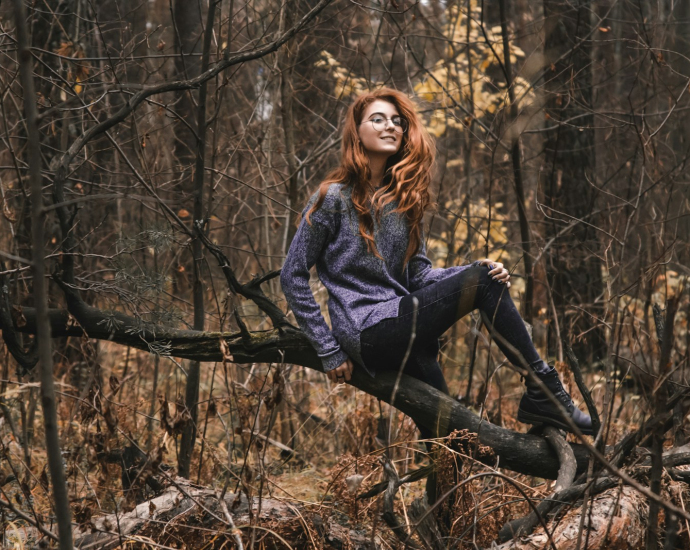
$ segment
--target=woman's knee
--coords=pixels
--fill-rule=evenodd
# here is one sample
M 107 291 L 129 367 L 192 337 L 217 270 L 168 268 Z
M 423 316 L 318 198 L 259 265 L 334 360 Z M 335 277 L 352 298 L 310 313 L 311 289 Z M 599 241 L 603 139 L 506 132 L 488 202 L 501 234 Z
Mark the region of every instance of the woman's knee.
M 468 269 L 474 276 L 480 284 L 485 283 L 492 280 L 489 274 L 490 270 L 489 266 L 482 264 L 478 262 L 474 262 Z
M 490 267 L 485 265 L 473 265 L 470 269 L 474 270 L 474 276 L 476 277 L 477 289 L 474 304 L 475 309 L 483 310 L 487 307 L 494 308 L 502 302 L 511 303 L 512 301 L 509 290 L 505 284 L 500 283 L 489 276 Z
M 483 265 L 478 262 L 474 262 L 465 269 L 444 280 L 442 284 L 448 286 L 449 294 L 453 291 L 459 291 L 479 286 L 485 286 L 493 282 L 489 274 L 490 270 L 488 266 Z
M 508 294 L 508 290 L 505 285 L 493 279 L 490 275 L 491 268 L 487 265 L 479 264 L 474 264 L 470 267 L 476 274 L 477 284 L 503 293 Z
M 481 298 L 486 295 L 488 290 L 493 290 L 497 288 L 504 288 L 500 284 L 493 280 L 489 274 L 490 270 L 489 266 L 477 263 L 475 263 L 468 268 L 467 273 L 468 279 L 472 281 L 472 285 L 477 289 L 476 296 L 481 302 Z M 480 304 L 475 298 L 475 308 L 480 306 Z

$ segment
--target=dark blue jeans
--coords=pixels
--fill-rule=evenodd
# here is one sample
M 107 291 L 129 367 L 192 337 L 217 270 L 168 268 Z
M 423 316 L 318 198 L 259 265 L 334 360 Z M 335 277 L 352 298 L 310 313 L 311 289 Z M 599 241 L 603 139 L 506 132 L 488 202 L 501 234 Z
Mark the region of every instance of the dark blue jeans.
M 426 383 L 447 394 L 448 389 L 437 358 L 439 350 L 438 338 L 457 321 L 476 308 L 486 314 L 496 332 L 502 337 L 494 340 L 509 361 L 520 368 L 524 368 L 525 362 L 536 371 L 542 370 L 544 365 L 514 304 L 505 285 L 491 280 L 488 266 L 474 265 L 448 278 L 420 289 L 406 296 L 401 300 L 397 317 L 385 319 L 362 332 L 360 338 L 362 358 L 366 366 L 374 372 L 390 370 L 397 372 L 400 368 L 412 334 L 413 310 L 413 298 L 417 298 L 418 304 L 415 341 L 403 372 Z M 420 429 L 423 438 L 431 437 L 431 430 Z

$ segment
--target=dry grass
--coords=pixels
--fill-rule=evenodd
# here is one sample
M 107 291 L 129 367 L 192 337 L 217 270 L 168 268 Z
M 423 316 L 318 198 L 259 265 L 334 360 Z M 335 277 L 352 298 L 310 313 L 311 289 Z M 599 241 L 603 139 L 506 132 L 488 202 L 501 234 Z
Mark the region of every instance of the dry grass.
M 389 408 L 348 386 L 333 386 L 322 374 L 294 366 L 205 364 L 202 373 L 197 445 L 192 459 L 191 480 L 207 487 L 276 499 L 301 507 L 313 515 L 279 526 L 266 523 L 260 548 L 283 544 L 269 533 L 279 527 L 281 536 L 305 548 L 313 546 L 309 534 L 317 522 L 334 521 L 379 536 L 383 544 L 396 545 L 395 539 L 380 519 L 380 497 L 357 501 L 356 495 L 382 480 L 381 460 L 387 436 Z M 159 463 L 175 472 L 181 427 L 188 419 L 182 400 L 185 364 L 102 342 L 81 341 L 79 347 L 88 352 L 86 365 L 69 361 L 67 351 L 57 366 L 61 428 L 74 521 L 86 527 L 94 516 L 131 510 L 138 501 L 153 494 L 140 476 L 129 489 L 122 488 L 122 467 L 105 456 L 138 445 L 152 462 L 144 473 L 152 474 Z M 528 513 L 528 506 L 514 487 L 490 476 L 466 483 L 438 510 L 443 536 L 461 540 L 461 547 L 489 546 L 506 520 Z M 15 475 L 19 481 L 4 484 L 2 498 L 11 499 L 20 509 L 37 514 L 43 525 L 50 525 L 51 505 L 40 415 L 33 422 L 29 467 L 21 439 L 5 424 L 2 431 L 3 475 Z M 512 430 L 526 431 L 515 419 L 522 388 L 519 379 L 504 363 L 494 344 L 490 349 L 481 344 L 468 406 L 490 421 Z M 438 441 L 436 459 L 439 463 L 438 490 L 442 492 L 487 467 L 475 461 L 478 453 L 491 453 L 477 444 L 474 434 L 456 433 L 453 442 Z M 411 420 L 394 411 L 389 454 L 400 475 L 429 462 L 427 454 Z M 634 385 L 621 388 L 614 397 L 609 441 L 616 441 L 631 430 L 648 414 L 639 390 L 642 379 L 631 372 L 625 382 Z M 452 395 L 464 396 L 467 388 L 467 338 L 469 323 L 461 324 L 454 345 L 445 346 L 442 357 Z M 189 516 L 159 537 L 153 528 L 148 535 L 155 543 L 177 547 L 201 547 L 191 542 L 194 537 L 209 548 L 232 548 L 231 538 L 218 535 L 183 534 L 184 524 L 196 521 Z M 38 397 L 35 382 L 9 383 L 5 397 L 15 426 L 22 426 L 20 400 L 25 408 Z M 423 480 L 400 488 L 395 503 L 397 515 L 409 525 L 409 505 L 425 491 Z M 508 472 L 533 499 L 548 496 L 552 483 Z M 6 547 L 22 547 L 24 523 L 8 517 L 3 524 Z M 602 372 L 588 371 L 585 378 L 601 411 L 606 390 Z M 560 367 L 565 384 L 578 403 L 581 398 L 566 368 Z M 159 361 L 155 395 L 153 390 L 155 361 Z M 354 491 L 349 487 L 360 475 L 361 481 Z M 687 495 L 676 490 L 678 502 Z

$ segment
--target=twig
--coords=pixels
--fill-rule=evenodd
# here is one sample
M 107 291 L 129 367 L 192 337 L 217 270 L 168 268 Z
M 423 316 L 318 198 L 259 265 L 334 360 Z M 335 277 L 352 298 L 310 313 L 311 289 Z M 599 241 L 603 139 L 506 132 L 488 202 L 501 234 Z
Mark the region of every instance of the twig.
M 218 498 L 221 510 L 222 510 L 227 520 L 231 535 L 232 535 L 237 545 L 237 550 L 244 550 L 240 531 L 235 525 L 232 517 L 228 509 L 227 504 L 224 498 Z
M 558 456 L 561 464 L 557 481 L 552 496 L 538 504 L 527 516 L 507 522 L 499 532 L 499 540 L 503 542 L 521 536 L 529 534 L 534 528 L 558 502 L 554 497 L 571 486 L 575 477 L 577 466 L 574 454 L 571 448 L 557 429 L 551 426 L 544 426 L 544 432 L 546 438 Z
M 595 436 L 599 433 L 601 427 L 601 423 L 599 415 L 590 392 L 585 383 L 582 374 L 577 358 L 574 353 L 571 346 L 568 342 L 564 342 L 565 354 L 567 358 L 576 383 L 585 402 L 590 416 L 592 420 L 592 425 Z M 601 440 L 603 446 L 603 437 Z
M 535 382 L 559 411 L 563 420 L 568 426 L 570 431 L 575 434 L 603 468 L 636 490 L 667 510 L 673 512 L 686 519 L 690 519 L 690 514 L 667 501 L 658 494 L 644 486 L 610 461 L 595 447 L 586 440 L 575 423 L 565 410 L 562 405 L 547 389 L 541 380 L 530 370 L 525 369 L 526 374 Z M 521 357 L 519 353 L 504 337 L 497 333 L 488 317 L 482 313 L 486 325 L 494 338 L 498 339 L 518 357 Z M 663 415 L 667 421 L 672 416 L 672 410 Z M 681 398 L 674 395 L 668 402 L 675 404 L 674 399 Z
M 10 510 L 15 515 L 33 526 L 44 535 L 48 537 L 57 542 L 60 542 L 57 536 L 43 527 L 33 518 L 22 512 L 15 507 L 11 502 L 0 499 L 0 507 L 4 507 Z
M 426 494 L 420 498 L 415 499 L 410 506 L 410 516 L 415 522 L 417 533 L 427 548 L 434 550 L 446 550 L 447 546 L 439 530 L 435 517 L 427 512 L 429 508 L 429 504 Z
M 410 472 L 399 480 L 400 485 L 417 481 L 429 476 L 435 469 L 433 463 Z M 367 491 L 358 495 L 356 499 L 361 500 L 371 498 L 385 491 L 387 484 L 387 480 L 374 485 Z
M 384 520 L 401 542 L 403 542 L 407 548 L 418 548 L 416 544 L 409 540 L 411 535 L 408 535 L 405 528 L 400 522 L 397 517 L 394 510 L 394 497 L 400 485 L 400 479 L 396 470 L 389 458 L 382 458 L 384 475 L 387 481 L 387 487 L 384 494 L 383 501 L 383 511 L 382 516 Z
M 451 488 L 438 499 L 415 524 L 408 538 L 412 536 L 426 517 L 430 514 L 447 498 L 453 493 L 462 487 L 466 484 L 478 479 L 485 477 L 497 477 L 510 484 L 524 497 L 533 511 L 536 511 L 536 506 L 518 482 L 506 475 L 496 471 L 491 471 L 474 474 L 468 477 Z M 545 522 L 540 514 L 539 520 L 548 538 L 550 545 L 554 550 L 558 550 Z
M 2 331 L 3 338 L 8 350 L 21 367 L 22 374 L 26 374 L 33 370 L 38 361 L 38 343 L 36 340 L 27 352 L 25 352 L 14 326 L 10 310 L 9 290 L 4 275 L 0 274 L 0 331 Z M 0 268 L 4 269 L 4 264 L 0 263 Z
M 75 141 L 66 153 L 56 159 L 53 166 L 56 170 L 56 178 L 66 176 L 69 171 L 69 165 L 79 152 L 90 140 L 123 121 L 131 113 L 149 96 L 174 91 L 180 91 L 198 88 L 201 84 L 213 78 L 231 66 L 261 58 L 275 51 L 296 34 L 322 11 L 332 0 L 322 0 L 311 9 L 299 22 L 275 40 L 261 47 L 247 52 L 237 53 L 231 56 L 230 52 L 226 51 L 223 60 L 207 71 L 192 79 L 165 83 L 146 88 L 137 93 L 116 113 L 102 122 L 90 128 Z
M 248 283 L 242 284 L 238 281 L 227 257 L 217 245 L 215 245 L 201 229 L 200 227 L 196 227 L 197 236 L 208 250 L 216 259 L 225 277 L 231 291 L 253 301 L 271 320 L 274 327 L 282 330 L 296 329 L 287 320 L 285 315 L 280 308 L 269 299 L 263 292 L 260 286 L 263 282 L 267 281 L 279 275 L 281 271 L 275 270 L 270 272 L 262 276 L 257 276 Z
M 406 351 L 399 369 L 391 394 L 390 403 L 394 405 L 396 395 L 400 385 L 400 381 L 405 367 L 408 361 L 416 336 L 416 328 L 419 302 L 416 297 L 412 297 L 413 314 L 412 315 L 412 328 Z M 393 407 L 391 407 L 389 411 L 389 416 L 387 440 L 387 445 L 390 449 L 393 417 Z

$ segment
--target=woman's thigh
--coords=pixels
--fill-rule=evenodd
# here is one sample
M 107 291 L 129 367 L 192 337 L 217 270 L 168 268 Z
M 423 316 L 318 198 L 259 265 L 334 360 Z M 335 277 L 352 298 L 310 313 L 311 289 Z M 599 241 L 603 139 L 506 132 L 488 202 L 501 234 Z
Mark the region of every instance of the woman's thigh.
M 382 321 L 362 332 L 360 339 L 363 348 L 368 347 L 399 367 L 414 331 L 415 336 L 413 352 L 431 345 L 458 320 L 474 309 L 480 309 L 487 318 L 500 338 L 496 338 L 496 343 L 512 364 L 522 368 L 526 366 L 539 370 L 544 365 L 506 288 L 489 277 L 489 267 L 481 265 L 474 265 L 444 280 L 415 291 L 401 300 L 397 316 Z M 415 297 L 417 301 L 416 314 L 414 303 Z
M 475 265 L 443 280 L 420 289 L 403 298 L 399 310 L 399 316 L 406 319 L 411 332 L 414 316 L 414 298 L 418 301 L 415 328 L 416 337 L 422 342 L 436 340 L 458 320 L 477 308 L 487 286 L 493 282 L 488 275 L 488 266 Z
M 401 300 L 397 317 L 386 319 L 363 331 L 360 339 L 363 347 L 370 346 L 377 348 L 385 348 L 385 353 L 389 356 L 402 359 L 412 336 L 413 328 L 415 333 L 415 347 L 424 348 L 432 344 L 459 319 L 477 307 L 477 299 L 482 293 L 485 286 L 491 282 L 488 276 L 488 269 L 484 266 L 473 266 L 444 280 L 415 291 Z M 417 298 L 416 317 L 413 299 Z
M 375 372 L 383 372 L 388 371 L 399 372 L 404 362 L 403 373 L 422 381 L 447 394 L 448 390 L 442 370 L 437 360 L 439 348 L 438 342 L 434 341 L 426 347 L 414 346 L 405 362 L 405 354 L 407 348 L 400 350 L 381 345 L 362 344 L 362 358 L 366 366 Z

